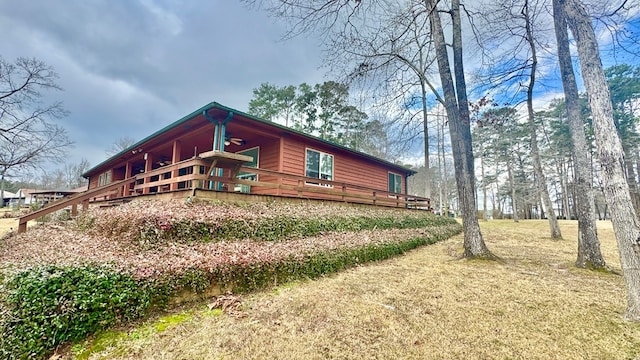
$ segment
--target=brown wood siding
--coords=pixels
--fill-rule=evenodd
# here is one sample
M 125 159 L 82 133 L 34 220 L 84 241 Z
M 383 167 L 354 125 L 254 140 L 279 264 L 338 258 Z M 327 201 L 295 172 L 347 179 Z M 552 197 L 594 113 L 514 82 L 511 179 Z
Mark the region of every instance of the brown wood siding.
M 277 171 L 279 167 L 280 154 L 279 153 L 280 147 L 278 139 L 270 139 L 267 141 L 260 143 L 259 158 L 259 167 L 262 169 Z M 251 192 L 253 194 L 268 195 L 277 195 L 277 189 L 256 187 L 252 187 Z M 258 180 L 262 182 L 277 183 L 278 179 L 276 177 L 270 176 L 260 175 Z
M 283 172 L 304 175 L 305 150 L 306 148 L 305 144 L 299 141 L 295 141 L 294 139 L 290 138 L 284 138 L 283 161 Z
M 290 137 L 285 137 L 283 140 L 283 164 L 282 166 L 283 172 L 299 175 L 304 175 L 305 171 L 305 144 Z M 286 185 L 291 185 L 296 186 L 298 185 L 297 181 L 290 179 L 283 179 L 282 183 Z M 298 192 L 290 190 L 282 190 L 282 195 L 289 196 L 295 196 Z
M 89 189 L 97 188 L 98 187 L 99 175 L 95 174 L 97 175 L 90 177 L 89 185 Z
M 320 143 L 309 145 L 298 139 L 292 137 L 284 139 L 285 143 L 283 158 L 283 171 L 289 173 L 305 175 L 305 157 L 307 148 L 333 155 L 334 157 L 334 181 L 355 184 L 383 191 L 388 191 L 388 172 L 400 173 L 392 170 L 382 164 L 378 164 L 368 159 L 356 157 L 344 151 L 330 147 L 329 145 Z M 290 180 L 283 183 L 291 185 L 297 185 L 294 181 Z M 404 192 L 404 174 L 402 186 Z

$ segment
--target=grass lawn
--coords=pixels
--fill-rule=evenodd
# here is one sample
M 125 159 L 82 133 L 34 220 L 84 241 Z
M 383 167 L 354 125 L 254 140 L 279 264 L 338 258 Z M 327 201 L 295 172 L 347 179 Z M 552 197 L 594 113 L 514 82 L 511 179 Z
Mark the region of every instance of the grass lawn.
M 503 262 L 469 261 L 459 259 L 462 249 L 462 235 L 412 251 L 398 258 L 361 266 L 313 281 L 296 282 L 265 291 L 229 299 L 230 305 L 224 313 L 201 302 L 119 332 L 110 332 L 69 349 L 58 356 L 72 358 L 81 353 L 93 359 L 406 359 L 633 359 L 640 355 L 640 324 L 626 323 L 622 318 L 626 303 L 624 285 L 610 222 L 598 222 L 603 254 L 613 272 L 593 272 L 574 268 L 577 244 L 577 221 L 561 221 L 564 240 L 554 241 L 548 238 L 548 224 L 544 221 L 524 221 L 518 222 L 496 220 L 482 224 L 486 244 Z
M 12 230 L 16 231 L 18 227 L 18 220 L 15 218 L 0 218 L 0 236 L 1 236 L 7 233 Z

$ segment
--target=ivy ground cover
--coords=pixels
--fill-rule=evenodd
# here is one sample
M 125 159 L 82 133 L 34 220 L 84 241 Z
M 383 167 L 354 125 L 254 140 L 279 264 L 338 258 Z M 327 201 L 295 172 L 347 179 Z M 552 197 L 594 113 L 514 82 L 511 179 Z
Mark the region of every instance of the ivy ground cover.
M 462 231 L 455 221 L 419 211 L 365 207 L 340 206 L 316 203 L 263 203 L 257 204 L 199 203 L 191 204 L 175 201 L 137 201 L 115 208 L 89 210 L 73 222 L 62 225 L 47 225 L 3 240 L 0 244 L 0 270 L 2 281 L 0 309 L 2 311 L 0 349 L 1 358 L 45 357 L 63 342 L 78 340 L 96 331 L 143 316 L 154 309 L 165 307 L 172 296 L 185 288 L 200 293 L 213 284 L 235 292 L 247 291 L 303 277 L 311 278 L 369 261 L 387 258 L 415 247 L 445 239 Z

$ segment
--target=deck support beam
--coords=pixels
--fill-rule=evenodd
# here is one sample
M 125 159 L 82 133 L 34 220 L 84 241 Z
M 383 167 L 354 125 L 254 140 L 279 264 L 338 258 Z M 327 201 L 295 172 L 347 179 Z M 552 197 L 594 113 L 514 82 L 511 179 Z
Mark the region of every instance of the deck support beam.
M 176 140 L 173 142 L 172 157 L 172 164 L 175 164 L 179 162 L 181 158 L 181 153 L 182 147 L 180 141 Z M 177 178 L 179 175 L 179 169 L 174 169 L 171 173 L 171 178 Z M 170 190 L 177 190 L 178 188 L 178 182 L 172 182 L 170 185 Z
M 153 155 L 150 153 L 145 153 L 145 173 L 153 170 Z M 148 194 L 150 189 L 149 187 L 145 187 L 143 190 L 143 194 Z M 150 180 L 150 178 L 145 178 L 145 183 L 148 183 Z

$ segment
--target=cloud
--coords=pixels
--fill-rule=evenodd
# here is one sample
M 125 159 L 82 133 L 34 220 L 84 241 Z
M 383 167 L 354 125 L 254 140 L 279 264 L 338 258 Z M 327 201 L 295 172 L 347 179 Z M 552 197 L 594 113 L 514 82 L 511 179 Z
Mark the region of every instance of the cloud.
M 264 82 L 283 84 L 315 83 L 322 81 L 320 49 L 312 39 L 302 38 L 284 42 L 279 40 L 286 29 L 268 18 L 266 13 L 249 10 L 238 3 L 224 0 L 210 1 L 165 1 L 52 0 L 44 1 L 4 2 L 0 16 L 0 29 L 4 37 L 0 53 L 8 61 L 20 56 L 37 58 L 54 67 L 60 76 L 59 83 L 65 91 L 44 94 L 44 101 L 63 101 L 71 115 L 61 121 L 75 143 L 69 161 L 77 161 L 84 156 L 94 165 L 104 160 L 104 151 L 118 138 L 128 136 L 140 139 L 211 101 L 215 101 L 243 110 L 252 96 L 252 89 Z

